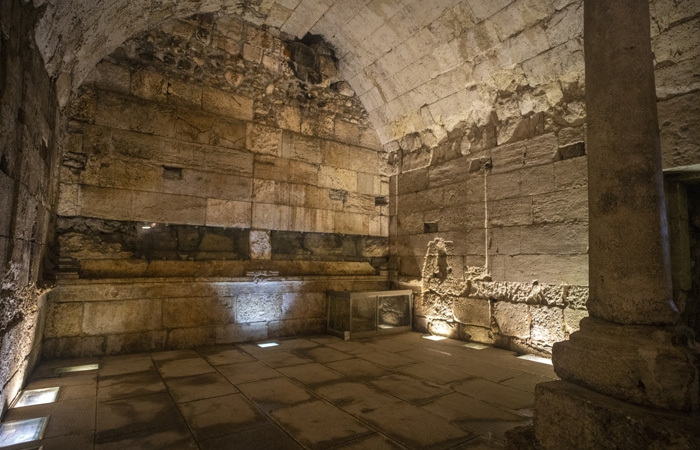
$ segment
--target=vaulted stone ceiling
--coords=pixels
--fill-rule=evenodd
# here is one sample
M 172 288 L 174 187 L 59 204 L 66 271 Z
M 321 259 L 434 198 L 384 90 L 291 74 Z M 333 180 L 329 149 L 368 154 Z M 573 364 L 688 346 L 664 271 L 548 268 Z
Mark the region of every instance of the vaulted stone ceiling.
M 307 33 L 320 34 L 335 48 L 341 73 L 360 97 L 384 143 L 414 132 L 429 131 L 439 140 L 459 124 L 480 127 L 489 121 L 495 111 L 500 122 L 508 122 L 498 130 L 498 145 L 514 140 L 521 116 L 559 108 L 555 115 L 564 116 L 566 122 L 575 122 L 583 118 L 583 104 L 562 100 L 569 91 L 580 91 L 583 81 L 582 2 L 574 0 L 207 0 L 198 1 L 148 0 L 76 0 L 47 3 L 36 32 L 36 37 L 50 74 L 57 78 L 61 101 L 65 104 L 71 87 L 76 88 L 97 63 L 128 38 L 165 20 L 205 12 L 239 15 L 248 21 L 269 27 L 287 36 L 301 38 Z M 698 8 L 695 1 L 652 0 L 653 33 L 657 34 Z M 501 93 L 528 90 L 528 99 L 517 104 L 503 100 Z

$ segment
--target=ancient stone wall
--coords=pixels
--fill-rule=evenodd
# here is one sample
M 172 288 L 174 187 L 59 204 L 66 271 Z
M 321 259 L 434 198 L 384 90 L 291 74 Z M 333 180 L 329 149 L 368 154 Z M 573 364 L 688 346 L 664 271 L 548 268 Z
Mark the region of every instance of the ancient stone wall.
M 457 73 L 466 89 L 445 100 L 421 108 L 419 121 L 414 110 L 401 127 L 391 129 L 401 137 L 384 146 L 401 161 L 400 173 L 391 179 L 391 255 L 401 281 L 422 280 L 423 299 L 417 303 L 417 324 L 438 334 L 461 335 L 514 348 L 548 352 L 554 341 L 566 338 L 584 315 L 588 279 L 587 202 L 584 84 L 582 49 L 582 2 L 568 2 L 553 9 L 540 9 L 541 16 L 505 21 L 533 2 L 515 1 L 463 32 L 463 48 L 472 52 L 466 63 L 470 69 Z M 700 43 L 696 37 L 699 24 L 697 6 L 689 3 L 677 8 L 665 1 L 652 2 L 652 28 L 665 168 L 700 163 L 700 138 L 691 124 L 700 118 L 697 97 Z M 484 274 L 496 285 L 482 284 L 476 292 L 462 289 L 434 290 L 422 269 L 435 237 L 450 242 L 448 256 L 451 282 L 470 283 L 473 273 Z M 524 300 L 533 289 L 539 292 L 545 287 L 554 297 L 539 301 Z M 417 132 L 417 123 L 425 124 L 425 119 L 448 118 Z M 568 303 L 566 291 L 577 290 L 576 303 Z M 465 120 L 457 121 L 453 110 L 465 111 Z M 550 2 L 535 2 L 544 7 Z
M 325 290 L 336 289 L 334 281 L 352 290 L 362 290 L 363 277 L 371 277 L 371 288 L 387 288 L 385 271 L 388 263 L 388 175 L 393 170 L 356 95 L 337 73 L 332 49 L 322 39 L 312 36 L 299 40 L 255 26 L 236 17 L 208 14 L 169 22 L 130 39 L 99 64 L 69 104 L 62 153 L 57 232 L 61 263 L 59 279 L 93 279 L 99 288 L 86 298 L 75 298 L 70 292 L 92 285 L 64 280 L 50 298 L 43 356 L 49 358 L 185 347 L 323 331 L 325 326 Z M 133 289 L 125 279 L 145 288 L 122 302 L 99 294 L 100 290 Z M 166 297 L 149 279 L 166 277 L 183 292 L 174 299 Z M 213 277 L 229 279 L 225 294 L 204 279 Z M 195 276 L 199 281 L 187 283 L 178 278 Z
M 339 275 L 292 277 L 273 277 L 258 275 L 257 277 L 225 278 L 159 278 L 87 280 L 64 280 L 50 293 L 42 353 L 45 359 L 142 352 L 277 338 L 286 336 L 325 332 L 327 317 L 327 302 L 326 291 L 333 289 L 357 291 L 368 290 L 387 290 L 388 284 L 385 276 L 347 276 Z
M 372 261 L 378 269 L 387 255 L 388 207 L 376 199 L 388 196 L 389 163 L 382 158 L 381 146 L 358 99 L 337 74 L 331 50 L 322 40 L 288 41 L 237 18 L 207 15 L 171 22 L 126 42 L 97 67 L 70 106 L 61 173 L 61 191 L 58 209 L 61 256 L 78 259 L 83 266 L 110 259 L 183 260 L 215 260 L 282 259 L 286 245 L 269 231 L 297 233 L 317 260 L 327 260 Z M 335 252 L 327 243 L 345 235 L 375 237 L 368 252 L 356 237 L 352 252 Z M 271 255 L 251 253 L 244 240 L 260 238 L 261 234 L 271 247 Z M 132 240 L 151 241 L 160 252 L 132 252 Z M 125 232 L 106 236 L 98 227 L 115 228 L 113 221 L 120 221 Z M 253 237 L 247 233 L 224 237 L 222 229 L 257 230 Z M 211 252 L 183 249 L 184 240 L 197 247 L 220 247 Z M 289 259 L 299 259 L 303 252 L 295 252 Z
M 52 178 L 55 174 L 56 144 L 54 137 L 56 114 L 55 94 L 32 36 L 35 17 L 24 2 L 2 1 L 0 5 L 0 282 L 0 416 L 13 399 L 36 363 L 40 342 L 45 298 L 42 294 L 45 285 L 42 281 L 43 268 L 49 263 L 46 244 L 52 219 L 53 187 Z

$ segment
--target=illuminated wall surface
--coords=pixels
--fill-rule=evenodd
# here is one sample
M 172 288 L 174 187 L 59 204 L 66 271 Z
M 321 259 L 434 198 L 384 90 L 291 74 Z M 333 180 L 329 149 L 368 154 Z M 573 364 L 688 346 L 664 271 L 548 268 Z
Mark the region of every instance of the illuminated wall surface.
M 2 1 L 0 53 L 0 265 L 1 400 L 6 408 L 37 359 L 123 353 L 325 332 L 328 290 L 411 289 L 414 293 L 414 329 L 543 355 L 577 329 L 588 298 L 588 196 L 582 2 L 537 0 L 406 2 L 371 1 L 167 2 L 118 0 L 103 8 L 79 0 L 45 5 L 38 12 L 18 1 Z M 700 164 L 698 2 L 651 1 L 651 23 L 664 168 Z M 698 260 L 698 188 L 674 181 L 668 192 L 674 266 L 674 295 L 688 325 L 698 327 Z

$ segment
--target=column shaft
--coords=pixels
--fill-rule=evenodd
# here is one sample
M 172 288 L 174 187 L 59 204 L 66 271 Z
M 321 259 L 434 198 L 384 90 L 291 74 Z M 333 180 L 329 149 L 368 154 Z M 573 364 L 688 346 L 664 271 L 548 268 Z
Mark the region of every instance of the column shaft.
M 584 38 L 586 73 L 587 141 L 589 184 L 590 296 L 588 307 L 591 316 L 620 324 L 675 324 L 679 316 L 672 299 L 671 276 L 657 112 L 648 0 L 585 0 Z

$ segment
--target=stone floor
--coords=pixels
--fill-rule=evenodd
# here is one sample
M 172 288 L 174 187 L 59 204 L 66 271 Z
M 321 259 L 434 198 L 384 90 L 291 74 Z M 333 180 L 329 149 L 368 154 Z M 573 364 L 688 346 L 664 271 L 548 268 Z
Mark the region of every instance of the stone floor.
M 347 342 L 329 335 L 276 341 L 280 346 L 263 349 L 253 344 L 43 363 L 36 371 L 26 389 L 61 386 L 57 403 L 9 409 L 4 421 L 50 415 L 42 444 L 43 450 L 182 449 L 381 449 L 499 449 L 505 430 L 531 422 L 534 385 L 555 378 L 552 366 L 516 358 L 513 352 L 490 348 L 480 350 L 464 347 L 464 342 L 451 340 L 435 341 L 424 339 L 416 332 Z M 99 370 L 54 375 L 54 368 L 77 364 L 99 363 Z M 37 443 L 6 448 L 17 449 L 39 448 Z

